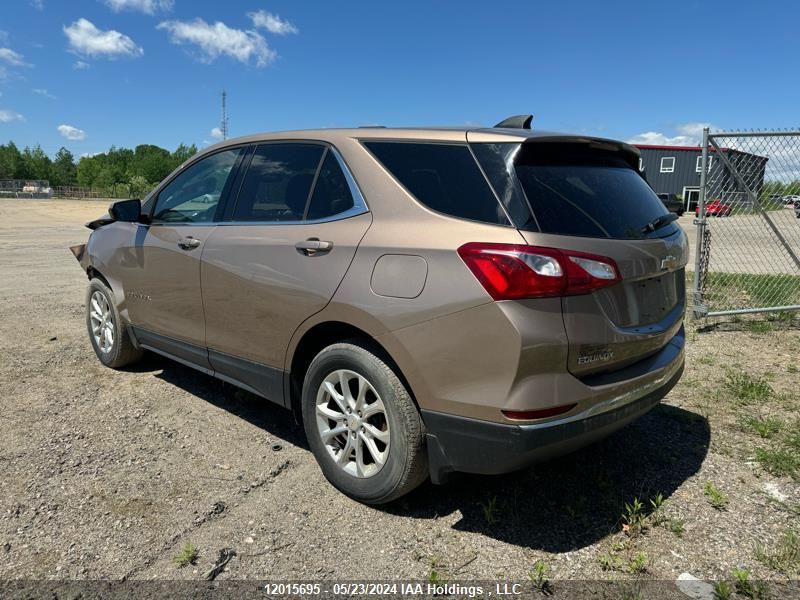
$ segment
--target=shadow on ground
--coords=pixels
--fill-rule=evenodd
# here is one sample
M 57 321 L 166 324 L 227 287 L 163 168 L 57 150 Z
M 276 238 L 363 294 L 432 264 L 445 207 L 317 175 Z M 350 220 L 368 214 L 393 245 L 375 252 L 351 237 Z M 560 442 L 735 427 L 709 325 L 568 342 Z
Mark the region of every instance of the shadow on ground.
M 710 439 L 709 424 L 704 417 L 684 409 L 662 404 L 640 419 L 605 440 L 567 456 L 534 466 L 527 470 L 501 476 L 457 475 L 445 486 L 434 486 L 428 482 L 409 495 L 391 504 L 377 509 L 402 517 L 433 520 L 458 511 L 463 516 L 454 526 L 457 530 L 475 532 L 515 545 L 551 552 L 573 551 L 595 543 L 619 528 L 625 503 L 639 497 L 649 509 L 649 498 L 662 494 L 665 500 L 686 480 L 700 469 L 708 450 Z M 136 371 L 155 372 L 155 376 L 237 416 L 291 444 L 308 449 L 303 431 L 289 411 L 175 362 L 149 355 Z
M 288 443 L 307 450 L 308 446 L 301 426 L 297 424 L 292 413 L 280 406 L 194 369 L 152 353 L 147 353 L 142 361 L 132 366 L 131 371 L 142 373 L 152 373 L 155 377 L 184 390 L 213 405 L 229 412 L 264 430 L 272 436 L 279 438 Z
M 567 552 L 577 550 L 597 542 L 619 528 L 625 503 L 639 497 L 649 509 L 649 499 L 660 493 L 665 500 L 686 480 L 700 469 L 709 447 L 710 429 L 705 417 L 676 407 L 662 404 L 637 421 L 602 441 L 567 456 L 536 465 L 527 470 L 501 476 L 480 476 L 462 475 L 445 486 L 433 486 L 430 482 L 385 510 L 412 517 L 430 519 L 460 511 L 462 518 L 454 527 L 458 530 L 477 532 L 508 543 L 549 552 Z M 491 502 L 495 505 L 490 524 Z

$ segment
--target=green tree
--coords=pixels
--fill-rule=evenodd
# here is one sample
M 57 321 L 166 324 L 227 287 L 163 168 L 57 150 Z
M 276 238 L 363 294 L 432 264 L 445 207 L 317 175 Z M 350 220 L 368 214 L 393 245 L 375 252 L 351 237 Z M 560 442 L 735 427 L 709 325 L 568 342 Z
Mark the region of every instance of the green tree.
M 197 153 L 197 147 L 193 144 L 187 147 L 185 144 L 181 143 L 172 154 L 172 169 L 176 168 Z
M 77 166 L 77 178 L 79 185 L 86 187 L 90 187 L 95 185 L 101 170 L 104 168 L 105 157 L 104 153 L 92 156 L 85 156 L 80 159 Z
M 17 147 L 12 141 L 5 145 L 0 145 L 0 179 L 14 179 L 19 178 L 18 173 L 21 167 L 22 159 L 21 153 Z
M 55 156 L 51 169 L 50 182 L 51 186 L 59 186 L 74 185 L 77 180 L 77 171 L 73 155 L 66 147 L 61 147 Z
M 144 144 L 136 147 L 131 165 L 130 174 L 132 177 L 138 175 L 143 177 L 149 182 L 156 182 L 160 181 L 172 171 L 172 158 L 170 153 L 166 150 L 154 145 Z
M 23 152 L 22 157 L 25 170 L 28 174 L 28 178 L 39 180 L 46 180 L 49 178 L 52 161 L 38 144 L 32 149 L 26 147 Z

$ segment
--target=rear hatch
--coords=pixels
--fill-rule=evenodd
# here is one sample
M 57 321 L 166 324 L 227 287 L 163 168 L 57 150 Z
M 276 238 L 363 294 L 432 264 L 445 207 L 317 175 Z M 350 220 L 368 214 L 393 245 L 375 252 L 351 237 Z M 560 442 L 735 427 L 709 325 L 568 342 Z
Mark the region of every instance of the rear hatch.
M 687 238 L 657 196 L 638 172 L 638 153 L 629 145 L 589 140 L 565 141 L 530 141 L 522 144 L 514 156 L 512 177 L 522 201 L 529 204 L 535 222 L 520 231 L 527 243 L 533 246 L 582 252 L 603 257 L 616 266 L 620 280 L 589 294 L 562 296 L 562 312 L 569 345 L 568 369 L 580 378 L 619 370 L 656 353 L 666 345 L 681 328 L 685 304 L 684 270 L 688 256 Z

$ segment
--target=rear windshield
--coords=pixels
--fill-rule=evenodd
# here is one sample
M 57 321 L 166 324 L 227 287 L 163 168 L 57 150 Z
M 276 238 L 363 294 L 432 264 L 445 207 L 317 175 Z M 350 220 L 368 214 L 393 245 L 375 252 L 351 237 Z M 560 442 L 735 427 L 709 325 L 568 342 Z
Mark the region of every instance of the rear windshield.
M 631 165 L 617 152 L 591 149 L 573 144 L 547 143 L 524 144 L 515 161 L 515 170 L 542 233 L 622 239 L 635 239 L 670 236 L 677 230 L 677 225 L 671 223 L 649 233 L 646 225 L 668 212 L 655 193 Z
M 420 202 L 435 211 L 459 218 L 493 224 L 508 225 L 509 221 L 466 145 L 457 144 L 368 141 L 363 143 L 392 175 Z

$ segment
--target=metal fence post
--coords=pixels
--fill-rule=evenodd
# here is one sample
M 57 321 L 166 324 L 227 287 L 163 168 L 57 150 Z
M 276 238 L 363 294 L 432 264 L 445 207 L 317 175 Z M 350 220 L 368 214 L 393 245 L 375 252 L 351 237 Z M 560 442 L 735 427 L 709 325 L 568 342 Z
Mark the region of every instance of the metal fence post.
M 698 201 L 698 215 L 695 222 L 697 228 L 696 235 L 695 261 L 694 270 L 693 293 L 693 316 L 696 320 L 706 315 L 706 308 L 703 304 L 702 293 L 702 259 L 704 239 L 705 221 L 705 204 L 709 138 L 709 127 L 703 128 L 702 156 L 701 163 L 700 186 Z

